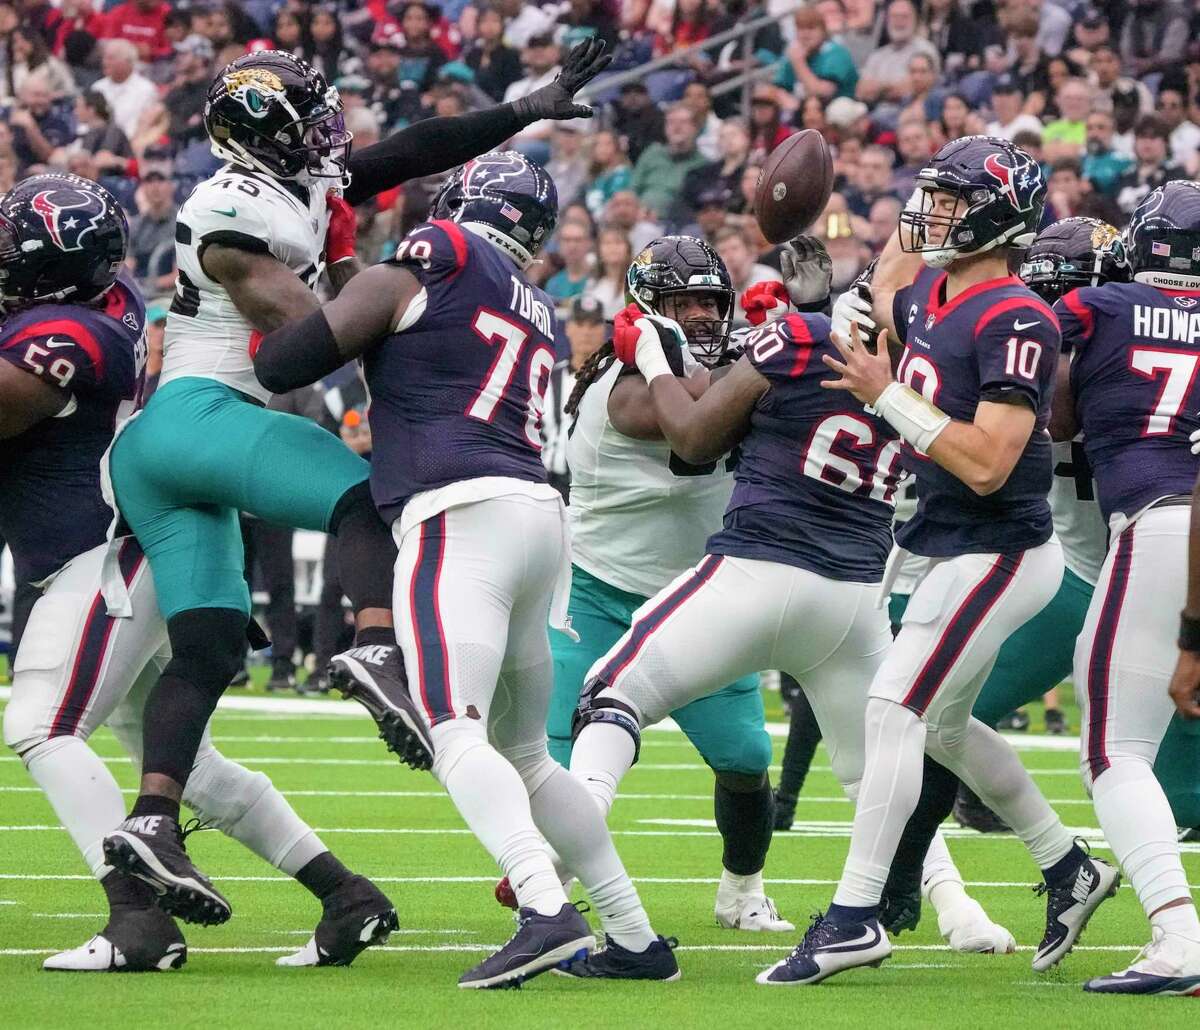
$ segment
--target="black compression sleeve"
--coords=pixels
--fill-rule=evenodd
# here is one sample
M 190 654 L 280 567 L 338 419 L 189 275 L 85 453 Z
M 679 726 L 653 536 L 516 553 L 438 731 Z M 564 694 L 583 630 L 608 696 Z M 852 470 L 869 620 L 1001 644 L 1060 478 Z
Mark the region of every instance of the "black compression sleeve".
M 298 321 L 290 322 L 263 337 L 253 358 L 256 377 L 263 386 L 275 393 L 282 393 L 312 384 L 344 365 L 346 360 L 339 351 L 335 337 L 323 311 L 318 310 Z
M 379 193 L 413 179 L 446 171 L 499 145 L 525 127 L 527 120 L 517 115 L 512 104 L 504 104 L 484 110 L 451 117 L 432 118 L 418 122 L 360 151 L 352 152 L 349 162 L 352 183 L 344 192 L 344 199 L 352 205 L 358 205 Z

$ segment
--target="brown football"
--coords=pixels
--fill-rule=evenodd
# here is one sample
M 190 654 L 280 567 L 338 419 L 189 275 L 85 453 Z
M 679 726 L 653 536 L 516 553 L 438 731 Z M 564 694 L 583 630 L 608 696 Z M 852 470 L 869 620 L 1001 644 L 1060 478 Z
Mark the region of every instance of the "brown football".
M 757 221 L 765 237 L 773 244 L 782 243 L 804 232 L 824 210 L 832 191 L 834 179 L 833 163 L 829 147 L 818 130 L 807 129 L 787 137 L 770 154 L 763 165 L 756 189 L 755 210 Z

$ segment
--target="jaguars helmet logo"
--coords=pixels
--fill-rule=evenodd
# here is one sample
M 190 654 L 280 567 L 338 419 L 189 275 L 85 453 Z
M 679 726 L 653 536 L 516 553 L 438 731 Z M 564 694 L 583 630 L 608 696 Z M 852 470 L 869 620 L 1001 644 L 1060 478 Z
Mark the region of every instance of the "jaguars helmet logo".
M 273 72 L 267 69 L 258 67 L 237 70 L 225 76 L 224 81 L 227 94 L 239 102 L 254 118 L 261 118 L 266 115 L 268 108 L 267 100 L 285 96 L 285 90 L 282 80 Z

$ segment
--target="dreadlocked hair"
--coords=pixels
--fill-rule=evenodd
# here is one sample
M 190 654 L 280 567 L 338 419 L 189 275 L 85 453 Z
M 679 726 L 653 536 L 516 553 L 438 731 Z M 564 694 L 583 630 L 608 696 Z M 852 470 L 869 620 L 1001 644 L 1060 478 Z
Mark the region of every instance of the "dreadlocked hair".
M 576 416 L 581 402 L 586 391 L 595 380 L 605 373 L 616 359 L 613 343 L 610 339 L 603 344 L 586 360 L 577 373 L 574 387 L 563 410 L 567 415 Z

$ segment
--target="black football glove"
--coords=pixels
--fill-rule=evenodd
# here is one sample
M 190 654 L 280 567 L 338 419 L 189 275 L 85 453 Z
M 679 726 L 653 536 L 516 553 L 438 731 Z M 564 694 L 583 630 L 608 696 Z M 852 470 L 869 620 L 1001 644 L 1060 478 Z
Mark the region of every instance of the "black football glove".
M 564 61 L 560 72 L 553 82 L 513 102 L 513 110 L 528 123 L 546 118 L 559 120 L 593 117 L 593 110 L 589 107 L 573 103 L 573 96 L 611 63 L 613 55 L 606 53 L 605 41 L 596 35 L 574 46 Z

